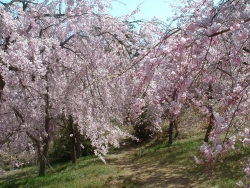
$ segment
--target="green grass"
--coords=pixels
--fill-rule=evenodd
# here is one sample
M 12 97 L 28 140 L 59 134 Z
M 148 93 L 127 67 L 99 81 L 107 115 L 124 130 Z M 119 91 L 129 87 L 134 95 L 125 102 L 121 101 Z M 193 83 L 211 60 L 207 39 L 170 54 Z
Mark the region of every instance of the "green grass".
M 70 162 L 68 163 L 52 165 L 54 169 L 47 169 L 45 177 L 37 177 L 38 171 L 38 167 L 29 167 L 22 169 L 6 173 L 4 176 L 0 177 L 0 187 L 3 188 L 16 188 L 14 187 L 23 188 L 37 188 L 41 187 L 48 188 L 55 188 L 57 187 L 64 188 L 97 187 L 102 187 L 105 183 L 109 176 L 119 174 L 121 170 L 112 166 L 106 165 L 96 158 L 92 157 L 86 157 L 88 158 L 83 158 L 78 161 L 76 165 L 72 165 Z
M 172 183 L 178 187 L 178 185 L 189 185 L 186 187 L 226 188 L 236 187 L 236 183 L 240 180 L 244 180 L 244 174 L 241 169 L 245 166 L 239 164 L 239 160 L 243 162 L 247 160 L 247 156 L 249 156 L 250 150 L 246 149 L 242 152 L 237 154 L 232 153 L 225 159 L 223 163 L 219 162 L 212 166 L 213 174 L 210 178 L 204 173 L 207 167 L 204 165 L 197 165 L 194 160 L 194 155 L 198 155 L 200 146 L 203 142 L 203 136 L 193 136 L 195 137 L 176 141 L 170 146 L 166 143 L 166 138 L 162 138 L 154 139 L 147 143 L 142 144 L 138 147 L 128 156 L 126 153 L 130 146 L 126 146 L 126 149 L 114 150 L 114 155 L 121 157 L 125 157 L 120 160 L 109 158 L 107 166 L 94 156 L 84 157 L 77 161 L 77 165 L 72 165 L 70 162 L 66 163 L 59 163 L 52 165 L 53 169 L 48 167 L 45 177 L 38 177 L 38 166 L 28 167 L 18 170 L 11 171 L 0 177 L 0 187 L 3 188 L 29 188 L 33 187 L 37 188 L 42 187 L 52 188 L 57 187 L 68 188 L 80 188 L 91 187 L 95 188 L 102 187 L 163 187 L 168 183 Z M 128 165 L 130 172 L 128 172 L 128 169 L 118 168 L 121 165 Z M 119 152 L 123 152 L 123 155 L 119 155 Z M 166 176 L 166 174 L 171 175 L 171 177 Z
M 203 141 L 203 137 L 199 136 L 194 136 L 194 137 L 187 139 L 176 141 L 171 145 L 169 146 L 166 141 L 158 144 L 159 140 L 155 145 L 154 141 L 150 143 L 143 147 L 134 154 L 134 160 L 139 161 L 145 164 L 155 161 L 155 165 L 162 166 L 171 166 L 171 168 L 181 168 L 186 170 L 181 172 L 183 176 L 187 176 L 189 179 L 197 179 L 197 182 L 201 184 L 206 185 L 206 187 L 220 188 L 224 188 L 237 187 L 236 182 L 244 179 L 244 173 L 242 170 L 244 166 L 239 163 L 239 161 L 245 162 L 250 154 L 250 150 L 246 149 L 240 153 L 236 153 L 232 152 L 222 162 L 218 161 L 218 162 L 209 168 L 213 171 L 211 176 L 205 173 L 208 167 L 204 165 L 197 165 L 194 160 L 194 156 L 199 154 L 199 149 Z

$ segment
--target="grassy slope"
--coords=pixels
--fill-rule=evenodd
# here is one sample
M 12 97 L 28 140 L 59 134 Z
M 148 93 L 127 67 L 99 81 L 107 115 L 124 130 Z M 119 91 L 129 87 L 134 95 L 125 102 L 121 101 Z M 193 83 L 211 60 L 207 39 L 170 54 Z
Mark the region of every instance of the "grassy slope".
M 62 164 L 51 165 L 54 167 L 48 169 L 45 177 L 37 177 L 38 171 L 38 167 L 29 167 L 22 169 L 6 173 L 4 176 L 0 177 L 0 188 L 7 188 L 22 187 L 29 188 L 27 187 L 34 188 L 32 187 L 40 188 L 38 187 L 54 188 L 58 187 L 62 188 L 91 187 L 102 187 L 109 175 L 114 175 L 118 174 L 122 171 L 115 167 L 103 164 L 100 160 L 93 157 L 86 157 L 79 160 L 76 165 L 73 166 L 70 162 Z
M 91 187 L 95 188 L 100 187 L 176 187 L 223 187 L 227 188 L 232 187 L 236 187 L 235 184 L 238 180 L 243 179 L 244 175 L 241 171 L 242 168 L 237 161 L 246 159 L 247 153 L 237 155 L 233 154 L 223 163 L 218 163 L 214 169 L 214 176 L 210 180 L 204 173 L 205 167 L 196 165 L 193 157 L 197 154 L 202 141 L 202 137 L 196 136 L 194 137 L 174 142 L 173 146 L 169 146 L 161 139 L 155 139 L 148 143 L 136 147 L 128 146 L 124 149 L 116 150 L 111 154 L 107 156 L 108 165 L 103 164 L 101 161 L 93 157 L 86 157 L 79 160 L 75 166 L 68 163 L 52 165 L 54 169 L 48 168 L 46 177 L 37 177 L 37 173 L 38 167 L 29 167 L 22 169 L 9 172 L 0 177 L 0 187 L 4 188 L 25 187 L 65 187 L 74 188 Z
M 154 166 L 158 169 L 167 169 L 171 168 L 173 170 L 169 172 L 165 172 L 169 178 L 167 183 L 169 188 L 170 187 L 223 187 L 227 188 L 232 187 L 236 187 L 235 183 L 244 178 L 244 173 L 242 173 L 242 167 L 244 166 L 239 166 L 238 160 L 245 161 L 247 154 L 232 154 L 226 159 L 225 159 L 224 163 L 219 162 L 214 166 L 210 168 L 213 170 L 213 176 L 209 177 L 205 172 L 207 169 L 207 167 L 203 165 L 197 165 L 194 160 L 194 155 L 198 155 L 199 148 L 203 141 L 203 137 L 197 136 L 192 138 L 176 141 L 172 146 L 168 146 L 166 142 L 158 144 L 153 144 L 140 149 L 135 154 L 134 159 L 149 166 Z M 161 185 L 164 187 L 164 184 Z

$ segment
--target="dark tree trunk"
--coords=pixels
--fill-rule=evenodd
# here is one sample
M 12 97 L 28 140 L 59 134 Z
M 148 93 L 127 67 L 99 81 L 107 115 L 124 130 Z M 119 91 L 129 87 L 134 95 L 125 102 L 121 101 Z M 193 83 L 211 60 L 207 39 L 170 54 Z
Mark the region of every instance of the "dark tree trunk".
M 173 142 L 173 132 L 174 122 L 171 120 L 169 124 L 169 138 L 168 143 L 170 146 Z
M 71 152 L 71 158 L 72 164 L 76 164 L 76 154 L 75 145 L 75 141 L 74 137 L 69 138 L 71 139 L 71 150 L 70 148 Z
M 213 110 L 212 106 L 208 105 L 208 107 L 207 107 L 210 113 L 209 121 L 209 125 L 208 125 L 204 140 L 204 142 L 208 142 L 209 140 L 209 136 L 213 127 L 214 127 L 214 122 L 215 118 L 214 120 Z M 209 84 L 208 93 L 207 91 L 207 96 L 208 100 L 209 100 L 213 99 L 212 93 L 213 91 L 212 84 Z
M 174 123 L 175 132 L 174 139 L 178 139 L 177 138 L 179 134 L 178 127 L 176 121 Z
M 176 122 L 175 120 L 171 118 L 170 120 L 168 132 L 169 134 L 169 138 L 168 143 L 170 146 L 173 142 L 173 135 L 174 127 L 177 131 L 177 127 Z M 175 137 L 176 138 L 178 134 L 178 132 L 176 132 Z
M 73 164 L 77 163 L 76 162 L 76 139 L 73 126 L 73 120 L 72 116 L 69 116 L 69 126 L 68 126 L 70 131 L 70 135 L 71 147 L 70 146 L 71 150 L 70 148 L 71 152 L 71 159 Z
M 209 136 L 214 125 L 214 116 L 212 112 L 209 119 L 209 125 L 208 125 L 204 140 L 204 142 L 208 142 L 209 140 Z
M 78 160 L 81 156 L 81 149 L 80 136 L 79 129 L 78 131 L 77 126 L 75 126 L 76 141 L 75 145 L 76 151 L 76 157 Z
M 0 101 L 2 98 L 2 91 L 5 85 L 5 83 L 2 76 L 0 74 Z
M 48 151 L 48 145 L 46 145 L 43 147 L 43 151 L 40 157 L 40 165 L 39 172 L 39 176 L 45 176 L 46 165 L 47 161 Z
M 48 110 L 46 110 L 46 114 L 47 114 L 45 118 L 45 131 L 47 135 L 48 136 L 44 136 L 43 141 L 43 149 L 40 155 L 40 163 L 39 176 L 44 176 L 45 174 L 47 160 L 49 145 L 49 135 L 48 137 L 49 129 L 49 124 L 50 120 L 48 114 Z
M 174 126 L 177 130 L 176 120 L 175 122 L 175 116 L 174 114 L 170 114 L 170 120 L 168 134 L 169 132 L 169 139 L 168 143 L 170 146 L 173 142 L 173 132 Z M 172 99 L 174 101 L 176 101 L 177 97 L 177 90 L 176 88 L 173 92 Z
M 39 175 L 40 176 L 45 176 L 46 164 L 46 162 L 44 158 L 43 154 L 41 154 L 40 159 L 38 160 L 40 160 Z
M 47 85 L 46 87 L 46 94 L 44 95 L 45 105 L 45 122 L 44 126 L 46 135 L 43 136 L 43 141 L 42 145 L 43 149 L 40 156 L 40 163 L 39 176 L 44 176 L 45 174 L 47 160 L 49 145 L 49 128 L 50 124 L 49 107 L 49 94 L 48 96 L 49 91 L 49 87 Z M 48 81 L 48 71 L 45 76 L 45 79 L 47 83 Z

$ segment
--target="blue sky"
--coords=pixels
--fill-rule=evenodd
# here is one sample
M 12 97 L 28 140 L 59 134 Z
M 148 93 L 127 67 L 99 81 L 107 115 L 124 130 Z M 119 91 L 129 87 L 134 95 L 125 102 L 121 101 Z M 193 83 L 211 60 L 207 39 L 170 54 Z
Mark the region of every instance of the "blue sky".
M 140 12 L 136 14 L 135 18 L 139 20 L 140 19 L 151 20 L 154 16 L 164 22 L 166 22 L 166 19 L 170 17 L 174 14 L 171 10 L 170 5 L 172 3 L 177 3 L 181 0 L 115 0 L 112 4 L 112 10 L 109 11 L 110 14 L 114 16 L 123 16 L 130 13 L 134 10 L 140 5 Z M 12 0 L 2 0 L 2 2 L 9 2 Z M 216 3 L 220 1 L 218 0 L 214 0 Z M 37 0 L 40 1 L 44 1 L 42 0 Z
M 178 2 L 178 0 L 115 0 L 112 4 L 112 9 L 110 12 L 111 15 L 116 16 L 122 16 L 132 12 L 134 10 L 135 10 L 138 5 L 140 5 L 140 12 L 136 15 L 136 19 L 142 19 L 151 20 L 154 16 L 161 20 L 165 22 L 167 18 L 173 16 L 174 12 L 171 12 L 171 9 L 169 5 L 174 2 Z M 219 0 L 214 0 L 216 4 Z
M 169 17 L 173 14 L 169 5 L 173 0 L 119 0 L 121 1 L 116 1 L 112 3 L 112 10 L 109 12 L 114 16 L 121 16 L 130 13 L 137 8 L 138 5 L 140 5 L 140 12 L 136 15 L 136 19 L 142 19 L 151 20 L 154 16 L 163 21 L 166 21 L 166 18 Z
M 150 20 L 155 16 L 162 20 L 163 21 L 165 21 L 167 16 L 171 16 L 171 10 L 169 7 L 169 3 L 167 2 L 171 2 L 175 0 L 115 0 L 112 4 L 112 9 L 110 12 L 111 15 L 116 16 L 123 16 L 131 12 L 136 9 L 139 4 L 140 6 L 141 11 L 136 15 L 136 19 L 143 19 Z M 12 0 L 3 0 L 1 1 L 7 3 L 11 1 Z M 45 1 L 43 0 L 36 0 L 39 2 Z

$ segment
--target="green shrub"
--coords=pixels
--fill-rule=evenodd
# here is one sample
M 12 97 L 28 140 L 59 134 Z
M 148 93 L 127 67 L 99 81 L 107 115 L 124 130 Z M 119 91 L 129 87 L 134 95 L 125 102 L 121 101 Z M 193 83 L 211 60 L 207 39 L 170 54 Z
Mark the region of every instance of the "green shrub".
M 134 123 L 134 136 L 138 138 L 142 141 L 144 141 L 150 138 L 151 138 L 154 133 L 153 117 L 152 116 L 150 112 L 149 112 L 147 108 L 136 120 Z
M 70 150 L 71 152 L 71 146 L 70 133 L 69 129 L 65 128 L 61 128 L 60 130 L 57 130 L 57 132 L 55 135 L 51 144 L 49 155 L 50 162 L 51 161 L 67 161 L 71 160 L 71 155 Z M 85 139 L 83 135 L 80 135 L 80 142 L 84 147 L 85 148 L 81 148 L 81 156 L 85 156 L 90 155 L 94 153 L 94 150 L 89 139 Z

